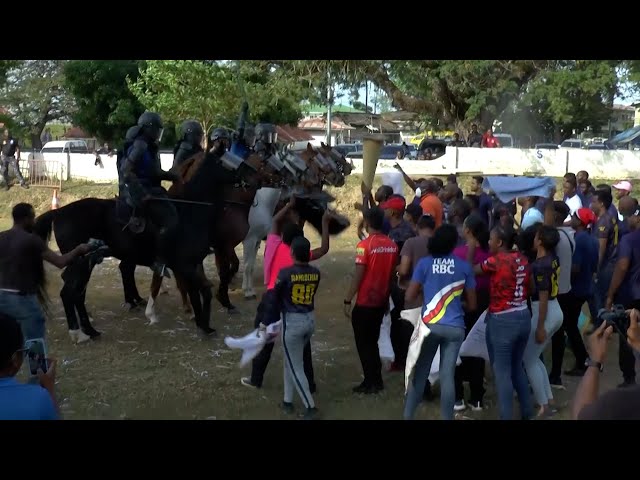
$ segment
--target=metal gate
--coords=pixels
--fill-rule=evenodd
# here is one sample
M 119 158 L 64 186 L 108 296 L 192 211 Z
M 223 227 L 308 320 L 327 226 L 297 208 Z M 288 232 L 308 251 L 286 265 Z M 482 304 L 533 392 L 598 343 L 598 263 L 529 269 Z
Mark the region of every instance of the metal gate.
M 57 160 L 45 160 L 40 153 L 29 155 L 28 162 L 20 161 L 20 169 L 23 176 L 28 182 L 30 186 L 37 187 L 51 188 L 61 190 L 62 184 L 62 176 L 63 166 L 61 161 Z

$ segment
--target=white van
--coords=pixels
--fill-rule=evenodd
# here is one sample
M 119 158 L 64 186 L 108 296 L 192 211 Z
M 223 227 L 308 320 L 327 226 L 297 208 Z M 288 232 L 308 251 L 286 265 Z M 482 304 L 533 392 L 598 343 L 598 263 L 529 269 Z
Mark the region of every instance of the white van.
M 69 140 L 51 141 L 46 143 L 41 150 L 40 154 L 53 153 L 90 153 L 87 143 L 83 140 L 77 139 L 79 140 Z

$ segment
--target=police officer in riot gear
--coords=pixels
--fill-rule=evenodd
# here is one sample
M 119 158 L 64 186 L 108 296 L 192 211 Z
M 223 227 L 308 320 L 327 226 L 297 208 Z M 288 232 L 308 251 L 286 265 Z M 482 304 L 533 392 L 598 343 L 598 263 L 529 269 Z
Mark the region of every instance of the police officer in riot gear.
M 173 168 L 177 167 L 186 160 L 193 157 L 196 154 L 203 151 L 201 144 L 204 136 L 204 132 L 200 123 L 194 120 L 188 120 L 183 122 L 180 128 L 181 134 L 181 139 L 176 145 L 174 149 L 174 155 Z
M 9 190 L 10 186 L 9 185 L 8 168 L 10 164 L 13 171 L 22 188 L 28 189 L 29 187 L 25 181 L 19 169 L 18 164 L 20 153 L 20 149 L 17 140 L 12 137 L 8 129 L 5 129 L 2 143 L 0 163 L 1 161 L 0 169 L 5 185 L 5 189 Z M 17 154 L 18 159 L 15 158 Z
M 210 152 L 218 156 L 222 156 L 224 153 L 230 149 L 231 145 L 229 132 L 224 128 L 219 127 L 213 130 L 210 136 Z
M 264 159 L 276 153 L 277 131 L 275 125 L 267 123 L 259 123 L 255 128 L 255 140 L 254 151 L 261 154 Z
M 134 139 L 124 155 L 121 174 L 121 178 L 124 196 L 129 204 L 134 208 L 146 211 L 149 218 L 158 227 L 157 238 L 157 259 L 151 268 L 154 272 L 162 276 L 170 277 L 166 267 L 168 255 L 171 250 L 171 240 L 178 223 L 177 211 L 172 203 L 167 201 L 155 200 L 146 201 L 149 197 L 168 198 L 166 190 L 161 186 L 161 181 L 166 180 L 180 183 L 180 177 L 173 171 L 166 172 L 161 169 L 158 144 L 162 136 L 163 124 L 160 116 L 153 112 L 144 112 L 138 120 L 137 132 L 133 135 Z

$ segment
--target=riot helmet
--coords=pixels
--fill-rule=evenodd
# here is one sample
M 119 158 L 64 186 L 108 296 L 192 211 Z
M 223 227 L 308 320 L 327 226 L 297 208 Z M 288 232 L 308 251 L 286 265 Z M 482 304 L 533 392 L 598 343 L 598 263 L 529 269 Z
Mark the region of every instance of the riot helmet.
M 143 133 L 152 141 L 157 143 L 161 140 L 164 128 L 162 120 L 159 114 L 152 112 L 147 111 L 140 116 L 138 120 L 138 125 Z

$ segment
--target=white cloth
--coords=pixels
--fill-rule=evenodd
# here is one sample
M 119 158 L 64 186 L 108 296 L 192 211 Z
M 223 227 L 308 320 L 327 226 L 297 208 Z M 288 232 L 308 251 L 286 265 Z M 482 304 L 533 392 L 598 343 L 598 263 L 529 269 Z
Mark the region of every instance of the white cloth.
M 382 179 L 383 185 L 386 185 L 392 187 L 394 194 L 404 196 L 404 179 L 402 173 L 395 171 L 391 171 L 387 172 L 382 172 Z
M 487 313 L 486 309 L 480 316 L 467 336 L 461 347 L 459 354 L 461 356 L 482 358 L 488 362 L 489 358 L 488 350 L 486 342 L 486 324 L 485 322 Z
M 421 352 L 424 339 L 430 334 L 430 330 L 422 320 L 421 312 L 422 307 L 409 310 L 405 310 L 401 312 L 401 318 L 410 321 L 415 325 L 416 313 L 418 317 L 417 326 L 414 330 L 410 343 L 405 368 L 405 392 L 408 387 L 410 381 L 413 376 L 416 362 Z M 438 382 L 439 378 L 440 348 L 438 347 L 432 362 L 428 379 L 431 385 L 433 385 Z M 461 359 L 459 355 L 456 364 L 461 365 Z
M 379 353 L 381 361 L 386 362 L 393 362 L 395 359 L 395 354 L 392 345 L 390 336 L 391 320 L 390 313 L 386 313 L 382 321 L 378 343 Z M 394 309 L 394 304 L 390 296 L 389 301 L 389 312 Z
M 570 208 L 570 213 L 566 219 L 565 218 L 565 222 L 571 221 L 570 220 L 572 215 L 579 209 L 583 207 L 582 202 L 577 194 L 572 197 L 565 200 L 566 205 Z
M 544 217 L 542 213 L 536 207 L 531 207 L 524 213 L 521 225 L 521 229 L 524 230 L 529 227 L 537 223 L 543 223 Z
M 570 227 L 558 227 L 560 241 L 556 247 L 556 253 L 559 259 L 560 272 L 558 282 L 558 294 L 567 294 L 571 289 L 571 273 L 573 252 L 575 248 L 575 231 Z
M 268 325 L 266 331 L 255 330 L 241 338 L 233 337 L 226 337 L 223 342 L 230 348 L 243 350 L 239 366 L 244 367 L 255 358 L 266 344 L 274 341 L 280 332 L 282 321 Z

